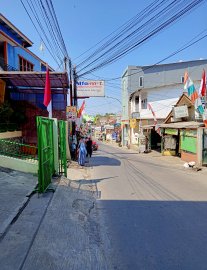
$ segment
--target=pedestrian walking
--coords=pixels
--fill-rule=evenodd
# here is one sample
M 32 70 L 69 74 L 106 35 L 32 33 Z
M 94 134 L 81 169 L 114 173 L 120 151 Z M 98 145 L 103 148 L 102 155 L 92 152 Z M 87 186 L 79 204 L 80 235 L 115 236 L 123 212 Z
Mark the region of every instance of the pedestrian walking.
M 71 159 L 75 161 L 76 159 L 76 144 L 74 140 L 73 141 L 71 144 L 70 151 L 71 149 Z
M 89 137 L 86 143 L 86 147 L 87 153 L 86 157 L 89 157 L 87 156 L 91 157 L 92 155 L 92 142 L 91 137 Z
M 85 143 L 82 138 L 81 140 L 80 138 L 78 150 L 79 151 L 78 156 L 78 161 L 79 165 L 83 166 L 85 165 L 85 161 L 87 152 L 86 148 Z

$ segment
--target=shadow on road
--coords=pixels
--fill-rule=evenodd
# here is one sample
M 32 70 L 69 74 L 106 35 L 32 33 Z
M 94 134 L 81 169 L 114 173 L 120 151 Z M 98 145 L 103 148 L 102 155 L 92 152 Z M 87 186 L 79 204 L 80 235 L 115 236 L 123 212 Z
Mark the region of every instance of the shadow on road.
M 206 258 L 207 250 L 207 202 L 177 201 L 136 201 L 104 200 L 98 202 L 98 209 L 105 209 L 101 213 L 103 222 L 102 226 L 108 236 L 111 247 L 107 247 L 109 251 L 107 256 L 113 263 L 113 269 L 140 269 L 155 270 L 166 269 L 170 270 L 179 269 L 206 269 L 207 257 Z
M 115 158 L 103 156 L 97 155 L 96 155 L 94 160 L 93 158 L 92 166 L 120 166 L 121 164 L 120 160 L 119 160 Z

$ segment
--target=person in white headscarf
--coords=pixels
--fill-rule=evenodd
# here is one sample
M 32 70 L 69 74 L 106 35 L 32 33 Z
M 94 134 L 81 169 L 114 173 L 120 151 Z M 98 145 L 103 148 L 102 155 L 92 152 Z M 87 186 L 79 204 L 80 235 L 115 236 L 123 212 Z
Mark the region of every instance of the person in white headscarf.
M 87 152 L 86 148 L 85 143 L 82 138 L 79 143 L 79 150 L 78 161 L 79 165 L 83 166 L 85 165 L 85 161 Z

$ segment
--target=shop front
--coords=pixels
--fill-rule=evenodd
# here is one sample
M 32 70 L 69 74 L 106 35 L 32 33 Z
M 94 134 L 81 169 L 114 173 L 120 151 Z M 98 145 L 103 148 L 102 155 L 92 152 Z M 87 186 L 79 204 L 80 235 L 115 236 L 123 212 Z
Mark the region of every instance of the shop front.
M 198 164 L 201 164 L 202 156 L 202 148 L 203 150 L 202 141 L 203 128 L 204 124 L 201 122 L 190 121 L 188 122 L 182 122 L 167 124 L 161 124 L 162 131 L 163 135 L 162 140 L 162 155 L 180 156 L 183 161 L 188 162 L 194 161 Z
M 180 156 L 180 142 L 179 129 L 173 128 L 165 128 L 167 129 L 163 129 L 162 147 L 162 155 L 167 156 Z

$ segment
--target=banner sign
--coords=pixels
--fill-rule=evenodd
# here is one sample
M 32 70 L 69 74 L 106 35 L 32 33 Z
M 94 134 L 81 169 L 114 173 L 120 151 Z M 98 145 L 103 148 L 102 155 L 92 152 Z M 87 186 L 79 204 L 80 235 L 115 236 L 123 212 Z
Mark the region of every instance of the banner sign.
M 67 106 L 66 109 L 66 117 L 67 121 L 76 121 L 77 115 L 77 110 L 75 106 Z
M 140 112 L 133 112 L 131 115 L 131 116 L 133 119 L 137 119 L 140 118 Z
M 91 81 L 78 81 L 76 85 L 77 85 L 77 96 L 78 98 L 91 97 L 103 97 L 105 96 L 104 85 L 104 81 L 96 81 L 98 80 L 93 81 L 89 80 Z
M 188 112 L 188 108 L 187 105 L 182 105 L 184 106 L 178 106 L 173 108 L 173 109 L 174 118 L 178 119 L 177 118 L 187 117 L 189 116 Z
M 137 127 L 137 123 L 136 119 L 130 119 L 130 128 L 136 128 Z

